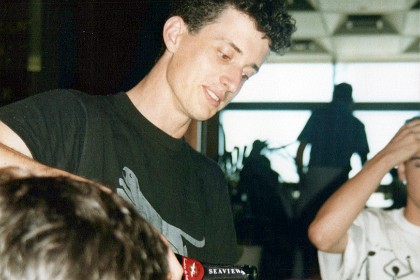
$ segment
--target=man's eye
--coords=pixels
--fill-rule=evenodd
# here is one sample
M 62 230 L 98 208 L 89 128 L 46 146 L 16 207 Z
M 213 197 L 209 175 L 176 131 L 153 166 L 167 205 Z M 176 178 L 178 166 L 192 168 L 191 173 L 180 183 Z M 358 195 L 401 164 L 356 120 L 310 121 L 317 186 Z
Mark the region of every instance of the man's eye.
M 222 59 L 226 61 L 230 61 L 231 59 L 231 57 L 220 51 L 219 50 L 219 55 Z
M 249 79 L 250 77 L 244 72 L 242 72 L 242 80 L 245 81 Z
M 414 158 L 416 159 L 412 159 L 409 161 L 412 161 L 414 167 L 418 168 L 419 166 L 420 168 L 420 159 Z

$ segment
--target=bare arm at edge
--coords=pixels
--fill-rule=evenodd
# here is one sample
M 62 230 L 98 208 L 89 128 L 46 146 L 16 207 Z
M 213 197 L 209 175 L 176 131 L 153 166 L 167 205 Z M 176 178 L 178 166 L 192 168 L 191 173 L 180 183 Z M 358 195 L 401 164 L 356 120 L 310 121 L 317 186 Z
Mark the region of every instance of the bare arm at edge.
M 358 174 L 349 180 L 332 195 L 324 204 L 318 212 L 316 217 L 309 227 L 308 234 L 311 241 L 319 250 L 334 253 L 344 253 L 348 240 L 347 232 L 353 222 L 365 206 L 370 196 L 378 187 L 382 178 L 393 166 L 401 164 L 415 154 L 420 152 L 420 119 L 403 126 L 386 146 L 370 160 L 369 160 Z

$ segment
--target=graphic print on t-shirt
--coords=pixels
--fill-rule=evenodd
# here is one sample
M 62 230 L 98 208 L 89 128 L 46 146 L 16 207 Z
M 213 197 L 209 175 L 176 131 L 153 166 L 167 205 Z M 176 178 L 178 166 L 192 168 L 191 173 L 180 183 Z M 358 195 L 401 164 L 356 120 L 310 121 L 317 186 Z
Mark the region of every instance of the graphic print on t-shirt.
M 409 275 L 413 274 L 413 270 L 411 265 L 410 256 L 407 256 L 405 262 L 400 261 L 396 258 L 391 261 L 385 265 L 384 269 L 385 273 L 394 279 L 401 279 Z
M 180 229 L 166 222 L 153 207 L 144 196 L 140 189 L 138 179 L 132 170 L 127 167 L 124 167 L 122 173 L 122 178 L 119 178 L 119 184 L 122 188 L 117 188 L 117 194 L 135 206 L 139 213 L 167 238 L 168 241 L 171 245 L 175 253 L 188 256 L 187 248 L 183 243 L 182 237 L 184 238 L 195 247 L 200 248 L 204 247 L 205 243 L 205 238 L 198 240 L 194 238 Z
M 382 270 L 388 275 L 390 280 L 398 279 L 402 279 L 408 276 L 413 274 L 413 270 L 411 265 L 410 256 L 407 256 L 403 262 L 397 258 L 393 258 L 389 261 L 385 263 Z M 392 254 L 392 249 L 383 249 L 377 252 L 370 250 L 365 258 L 362 263 L 358 273 L 357 278 L 370 279 L 370 263 L 371 259 L 376 257 L 378 253 L 386 256 Z M 378 258 L 381 260 L 385 260 L 384 256 Z M 365 276 L 361 276 L 363 271 L 365 272 Z

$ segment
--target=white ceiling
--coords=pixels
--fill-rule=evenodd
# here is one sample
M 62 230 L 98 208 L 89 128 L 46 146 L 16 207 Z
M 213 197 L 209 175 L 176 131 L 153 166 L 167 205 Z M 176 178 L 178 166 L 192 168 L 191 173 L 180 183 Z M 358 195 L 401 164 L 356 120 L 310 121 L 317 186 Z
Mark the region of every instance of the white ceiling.
M 331 61 L 335 62 L 346 61 L 420 61 L 420 0 L 288 0 L 290 5 L 289 10 L 292 16 L 296 21 L 297 30 L 292 36 L 293 46 L 284 56 L 270 55 L 269 61 L 274 62 L 278 60 L 285 61 Z

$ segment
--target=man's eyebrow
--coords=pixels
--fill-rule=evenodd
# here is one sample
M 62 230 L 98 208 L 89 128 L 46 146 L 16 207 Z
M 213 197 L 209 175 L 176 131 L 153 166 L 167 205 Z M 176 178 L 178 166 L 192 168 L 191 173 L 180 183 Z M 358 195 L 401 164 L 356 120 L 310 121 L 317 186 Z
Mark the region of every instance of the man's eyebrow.
M 243 52 L 237 45 L 232 42 L 228 42 L 228 43 L 234 50 L 240 54 L 243 54 Z M 259 70 L 259 67 L 254 63 L 249 66 L 252 67 L 256 72 L 256 74 Z
M 411 158 L 410 157 L 409 161 L 414 160 L 420 160 L 420 156 L 415 156 Z
M 234 49 L 235 49 L 235 51 L 241 54 L 244 52 L 237 46 L 237 45 L 232 42 L 228 42 L 229 45 Z

